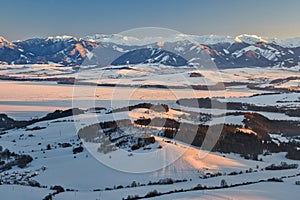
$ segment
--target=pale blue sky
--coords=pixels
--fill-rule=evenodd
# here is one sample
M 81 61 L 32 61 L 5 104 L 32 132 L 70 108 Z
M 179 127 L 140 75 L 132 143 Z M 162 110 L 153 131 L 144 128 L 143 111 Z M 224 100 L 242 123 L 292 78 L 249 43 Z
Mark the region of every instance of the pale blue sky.
M 235 36 L 241 34 L 246 33 L 272 37 L 284 38 L 300 36 L 300 0 L 1 0 L 0 6 L 0 22 L 1 28 L 0 34 L 10 40 L 25 39 L 35 37 L 45 37 L 51 35 L 72 35 L 79 36 L 92 35 L 96 33 L 105 34 L 117 33 L 128 29 L 142 27 L 161 27 L 173 29 L 188 34 L 206 35 L 204 34 L 228 35 Z

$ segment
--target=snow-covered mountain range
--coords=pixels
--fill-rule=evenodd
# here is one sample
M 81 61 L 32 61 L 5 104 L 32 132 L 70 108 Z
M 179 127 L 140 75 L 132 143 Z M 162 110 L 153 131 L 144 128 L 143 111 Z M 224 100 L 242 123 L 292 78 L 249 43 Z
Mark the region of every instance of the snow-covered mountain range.
M 111 35 L 97 35 L 78 38 L 71 36 L 59 36 L 43 38 L 35 38 L 22 41 L 17 41 L 11 42 L 0 36 L 0 63 L 5 64 L 33 64 L 56 63 L 66 66 L 71 66 L 94 63 L 105 66 L 110 65 L 138 64 L 143 63 L 159 63 L 172 66 L 193 65 L 207 65 L 213 61 L 218 68 L 255 67 L 291 67 L 299 65 L 300 61 L 300 38 L 284 39 L 284 40 L 260 37 L 255 35 L 248 35 L 246 34 L 235 37 L 210 35 L 206 36 L 201 36 L 178 34 L 163 38 L 158 37 L 141 39 L 117 34 Z

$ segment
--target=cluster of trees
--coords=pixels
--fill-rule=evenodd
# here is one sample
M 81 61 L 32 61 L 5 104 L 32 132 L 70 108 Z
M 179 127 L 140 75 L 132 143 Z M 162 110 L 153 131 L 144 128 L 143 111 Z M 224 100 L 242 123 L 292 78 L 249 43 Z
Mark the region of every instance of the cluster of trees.
M 241 126 L 233 125 L 215 125 L 211 126 L 203 125 L 195 125 L 191 124 L 181 123 L 179 129 L 177 129 L 177 125 L 179 128 L 179 124 L 173 125 L 173 129 L 169 128 L 164 130 L 161 134 L 164 138 L 165 137 L 178 140 L 196 146 L 204 148 L 202 145 L 205 139 L 210 142 L 214 142 L 214 140 L 217 140 L 215 145 L 212 150 L 225 153 L 232 153 L 230 152 L 241 154 L 252 159 L 258 159 L 257 155 L 263 153 L 263 151 L 266 147 L 262 142 L 256 135 L 252 134 L 245 133 L 238 130 Z M 219 129 L 221 131 L 221 135 L 216 135 Z
M 127 198 L 123 198 L 123 200 L 135 200 L 139 199 L 150 198 L 154 197 L 168 194 L 184 192 L 196 190 L 200 190 L 207 189 L 207 187 L 200 184 L 198 184 L 198 185 L 190 189 L 186 189 L 186 190 L 183 189 L 171 191 L 162 193 L 163 192 L 159 192 L 156 190 L 149 191 L 146 195 L 141 197 L 137 195 L 128 195 Z M 218 186 L 210 188 L 210 189 L 214 189 L 225 188 L 229 187 L 227 183 L 224 179 L 222 179 L 220 185 L 221 186 Z
M 156 117 L 152 119 L 144 118 L 138 119 L 133 123 L 146 127 L 150 124 L 153 126 L 161 127 L 164 129 L 159 135 L 167 138 L 174 139 L 190 144 L 204 148 L 202 145 L 205 139 L 209 143 L 214 142 L 215 138 L 217 137 L 217 141 L 212 150 L 225 153 L 237 153 L 243 155 L 244 158 L 248 159 L 259 160 L 257 156 L 267 150 L 269 152 L 288 152 L 286 157 L 292 159 L 299 159 L 299 152 L 296 147 L 300 145 L 299 144 L 288 142 L 290 143 L 282 143 L 279 145 L 273 142 L 268 133 L 284 132 L 291 135 L 298 133 L 299 122 L 291 121 L 270 120 L 262 115 L 255 113 L 230 113 L 234 115 L 244 115 L 245 117 L 244 123 L 246 127 L 254 131 L 257 134 L 249 134 L 239 130 L 243 126 L 230 124 L 209 126 L 205 125 L 198 125 L 185 123 L 181 123 L 173 119 Z M 119 126 L 128 127 L 133 126 L 130 120 L 126 120 L 103 122 L 85 127 L 79 131 L 79 136 L 89 142 L 100 142 L 95 140 L 95 138 L 99 138 L 103 133 L 107 136 L 116 131 L 117 131 Z M 220 108 L 224 106 L 223 103 L 213 99 L 205 98 L 207 99 L 194 99 L 194 102 L 190 99 L 182 100 L 184 104 L 195 103 L 199 104 L 203 107 L 211 106 L 212 104 Z M 153 104 L 143 103 L 125 108 L 131 110 L 137 108 L 148 108 L 158 109 L 165 108 L 160 111 L 168 110 L 168 107 L 163 105 L 157 105 L 157 108 Z M 137 144 L 133 147 L 133 151 L 143 146 Z M 216 135 L 219 129 L 221 131 L 221 135 Z
M 300 160 L 300 150 L 299 150 L 295 147 L 296 148 L 292 148 L 288 149 L 286 156 L 286 158 L 296 160 Z
M 47 114 L 46 116 L 41 118 L 29 120 L 27 121 L 18 121 L 8 117 L 8 116 L 4 114 L 0 114 L 0 129 L 5 130 L 16 128 L 23 128 L 27 126 L 31 125 L 35 123 L 43 121 L 52 120 L 60 118 L 68 117 L 69 116 L 83 114 L 84 112 L 85 111 L 77 108 L 71 108 L 73 109 L 63 110 L 57 110 L 52 113 Z M 37 130 L 40 128 L 38 127 L 35 128 L 31 130 Z M 26 129 L 29 130 L 31 129 Z
M 132 146 L 131 149 L 132 150 L 136 150 L 140 148 L 148 145 L 151 144 L 155 143 L 155 138 L 151 136 L 149 137 L 141 138 L 137 138 L 137 143 Z
M 171 178 L 164 178 L 157 181 L 149 181 L 149 183 L 148 184 L 144 184 L 134 181 L 129 185 L 125 186 L 120 185 L 116 186 L 116 185 L 112 188 L 105 188 L 105 190 L 114 190 L 118 189 L 127 188 L 142 187 L 148 185 L 148 186 L 155 185 L 167 185 L 177 183 L 183 182 L 187 182 L 187 179 L 179 179 L 175 180 Z M 132 198 L 141 198 L 136 195 L 128 195 Z M 102 191 L 99 189 L 97 189 L 93 191 Z
M 84 148 L 81 146 L 77 147 L 73 149 L 73 154 L 75 154 L 83 152 Z
M 27 155 L 20 155 L 13 152 L 11 152 L 7 149 L 3 150 L 2 146 L 0 146 L 0 172 L 3 171 L 9 170 L 10 169 L 14 166 L 18 166 L 20 168 L 24 168 L 26 167 L 28 163 L 30 163 L 33 159 L 31 156 Z
M 176 101 L 177 104 L 190 107 L 205 108 L 215 108 L 222 109 L 237 110 L 256 111 L 273 112 L 280 113 L 284 113 L 288 115 L 289 116 L 296 116 L 294 117 L 300 116 L 300 108 L 292 109 L 284 107 L 272 106 L 260 106 L 253 104 L 237 102 L 222 102 L 216 99 L 210 98 L 190 98 L 188 99 L 181 99 Z
M 298 168 L 298 164 L 287 164 L 286 162 L 282 162 L 278 165 L 273 164 L 264 168 L 267 170 L 281 170 L 292 169 L 296 169 Z
M 151 125 L 161 123 L 165 121 L 164 129 L 160 134 L 160 136 L 178 140 L 186 143 L 205 148 L 202 146 L 204 139 L 213 142 L 214 137 L 218 137 L 217 141 L 213 149 L 215 151 L 226 153 L 231 153 L 231 152 L 240 154 L 247 159 L 259 160 L 258 155 L 263 153 L 266 149 L 269 152 L 288 152 L 286 157 L 290 159 L 296 159 L 300 160 L 300 154 L 298 149 L 299 143 L 294 142 L 282 143 L 279 145 L 273 142 L 268 133 L 273 129 L 272 124 L 277 122 L 270 122 L 265 125 L 266 122 L 271 121 L 266 118 L 258 114 L 252 113 L 245 113 L 245 117 L 250 120 L 246 120 L 246 126 L 256 132 L 258 134 L 250 134 L 240 131 L 241 126 L 231 124 L 207 126 L 208 125 L 197 125 L 184 123 L 180 123 L 173 119 L 164 119 L 156 118 L 152 119 Z M 217 130 L 221 131 L 221 135 L 214 135 L 218 132 Z M 286 122 L 283 122 L 278 124 L 281 125 Z
M 51 190 L 55 190 L 55 192 L 49 194 L 42 199 L 44 200 L 52 200 L 54 196 L 60 193 L 65 192 L 65 190 L 62 186 L 58 185 L 54 185 L 56 186 L 51 186 L 50 188 Z
M 127 135 L 123 132 L 122 127 L 128 128 L 133 126 L 132 122 L 128 119 L 123 119 L 123 120 L 103 122 L 95 124 L 90 125 L 79 130 L 78 135 L 81 139 L 83 139 L 87 142 L 92 142 L 101 144 L 97 151 L 103 153 L 107 153 L 113 151 L 116 147 L 121 147 L 131 145 L 131 150 L 135 150 L 155 142 L 155 138 L 146 134 L 141 134 L 137 136 L 133 135 Z M 141 126 L 147 126 L 151 121 L 151 119 L 141 119 L 134 121 Z M 120 133 L 118 134 L 112 134 L 114 133 Z
M 6 160 L 10 159 L 10 158 L 12 155 L 13 154 L 13 156 L 16 154 L 13 153 L 11 153 L 8 149 L 3 150 L 3 148 L 4 147 L 0 146 L 0 162 L 2 160 Z
M 158 112 L 168 112 L 169 110 L 169 109 L 168 105 L 164 104 L 159 104 L 155 105 L 150 103 L 140 103 L 140 104 L 129 106 L 121 108 L 118 108 L 112 111 L 113 112 L 120 112 L 131 111 L 135 109 L 143 108 L 152 110 Z

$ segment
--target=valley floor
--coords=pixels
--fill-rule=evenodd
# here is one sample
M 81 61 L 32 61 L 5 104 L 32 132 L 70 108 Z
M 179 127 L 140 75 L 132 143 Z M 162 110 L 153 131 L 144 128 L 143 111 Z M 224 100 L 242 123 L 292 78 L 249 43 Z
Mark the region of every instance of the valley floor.
M 299 165 L 300 161 L 287 159 L 286 152 L 260 154 L 257 160 L 245 159 L 241 155 L 232 153 L 205 152 L 195 146 L 185 144 L 179 141 L 162 137 L 157 127 L 132 127 L 131 132 L 146 132 L 155 136 L 155 143 L 135 151 L 119 148 L 108 154 L 99 153 L 99 144 L 86 142 L 78 137 L 78 130 L 96 123 L 123 120 L 134 121 L 141 118 L 166 118 L 176 120 L 182 123 L 209 125 L 224 123 L 241 126 L 240 130 L 255 135 L 256 133 L 245 126 L 244 112 L 255 112 L 246 108 L 242 110 L 234 109 L 230 110 L 215 108 L 211 109 L 180 106 L 174 101 L 180 98 L 201 98 L 214 97 L 223 102 L 250 104 L 254 107 L 263 106 L 270 106 L 294 109 L 298 109 L 300 96 L 298 90 L 299 79 L 287 79 L 297 72 L 285 72 L 283 78 L 279 69 L 259 69 L 237 69 L 225 70 L 221 72 L 225 82 L 235 83 L 226 87 L 225 93 L 216 91 L 195 90 L 192 97 L 191 92 L 183 89 L 153 88 L 139 88 L 135 92 L 133 87 L 101 87 L 96 88 L 85 85 L 62 85 L 51 82 L 0 81 L 1 96 L 0 111 L 17 120 L 37 119 L 57 109 L 65 109 L 73 107 L 89 108 L 97 107 L 101 110 L 88 110 L 80 115 L 36 122 L 26 127 L 0 131 L 0 152 L 6 149 L 17 154 L 29 155 L 34 159 L 24 168 L 14 167 L 0 171 L 0 199 L 20 199 L 29 200 L 42 199 L 51 193 L 54 200 L 84 199 L 88 200 L 103 199 L 132 199 L 136 196 L 146 199 L 155 193 L 153 199 L 175 199 L 180 200 L 197 199 L 259 199 L 264 200 L 279 199 L 297 199 L 300 195 L 300 186 L 295 183 L 300 180 L 299 168 L 276 170 L 265 170 L 272 164 L 279 165 L 283 162 Z M 115 71 L 109 71 L 106 81 L 117 81 L 129 84 L 149 83 L 150 79 L 136 79 L 132 71 Z M 146 102 L 154 104 L 165 104 L 169 106 L 169 112 L 159 112 L 143 108 L 126 111 L 111 112 L 115 109 Z M 255 111 L 271 120 L 300 122 L 300 118 L 297 113 L 291 116 L 289 112 Z M 299 144 L 300 133 L 291 136 L 283 134 L 270 134 L 271 140 L 278 145 L 294 141 Z M 179 84 L 171 75 L 165 74 L 154 76 L 156 84 L 168 80 L 169 86 Z M 203 71 L 205 78 L 201 77 L 191 80 L 191 83 L 204 82 L 208 79 L 213 83 L 216 78 L 212 72 Z M 213 117 L 201 121 L 195 113 Z M 60 186 L 65 190 L 56 194 L 52 186 Z M 189 74 L 182 71 L 180 77 L 184 79 L 190 79 Z M 0 158 L 6 163 L 13 161 L 14 157 Z M 252 90 L 246 86 L 245 84 L 258 83 Z M 121 80 L 114 80 L 117 74 L 122 74 Z M 80 147 L 84 147 L 82 152 L 73 152 Z M 7 69 L 10 75 L 16 73 L 11 69 Z M 132 97 L 128 102 L 128 95 L 133 93 Z M 220 188 L 222 180 L 227 183 Z M 80 94 L 75 100 L 73 95 Z M 270 85 L 274 90 L 268 90 Z M 6 73 L 3 69 L 0 74 Z M 238 81 L 241 85 L 235 85 Z

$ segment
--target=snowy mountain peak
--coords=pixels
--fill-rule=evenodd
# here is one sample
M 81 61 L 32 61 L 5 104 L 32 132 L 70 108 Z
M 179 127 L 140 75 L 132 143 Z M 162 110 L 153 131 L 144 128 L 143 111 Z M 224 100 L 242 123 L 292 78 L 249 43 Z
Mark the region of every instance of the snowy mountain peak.
M 212 45 L 220 43 L 227 43 L 231 44 L 235 42 L 234 38 L 230 36 L 223 36 L 211 35 L 207 35 L 201 36 L 194 35 L 190 36 L 193 40 L 200 44 L 207 45 Z
M 13 48 L 15 47 L 15 44 L 12 43 L 4 38 L 5 37 L 0 36 L 0 48 L 4 47 Z
M 123 45 L 137 45 L 141 43 L 142 41 L 137 38 L 133 37 L 125 36 L 118 34 L 107 35 L 103 34 L 96 34 L 92 36 L 87 36 L 82 39 L 87 40 L 91 42 L 102 42 L 113 43 Z
M 263 43 L 269 44 L 270 43 L 269 41 L 265 39 L 260 36 L 255 35 L 243 34 L 241 35 L 240 35 L 235 38 L 235 42 L 242 43 L 242 42 L 250 44 Z
M 71 39 L 77 41 L 79 40 L 77 37 L 65 35 L 61 35 L 63 36 L 50 36 L 46 38 L 46 41 L 49 41 L 50 40 L 55 42 L 60 41 L 67 41 Z

